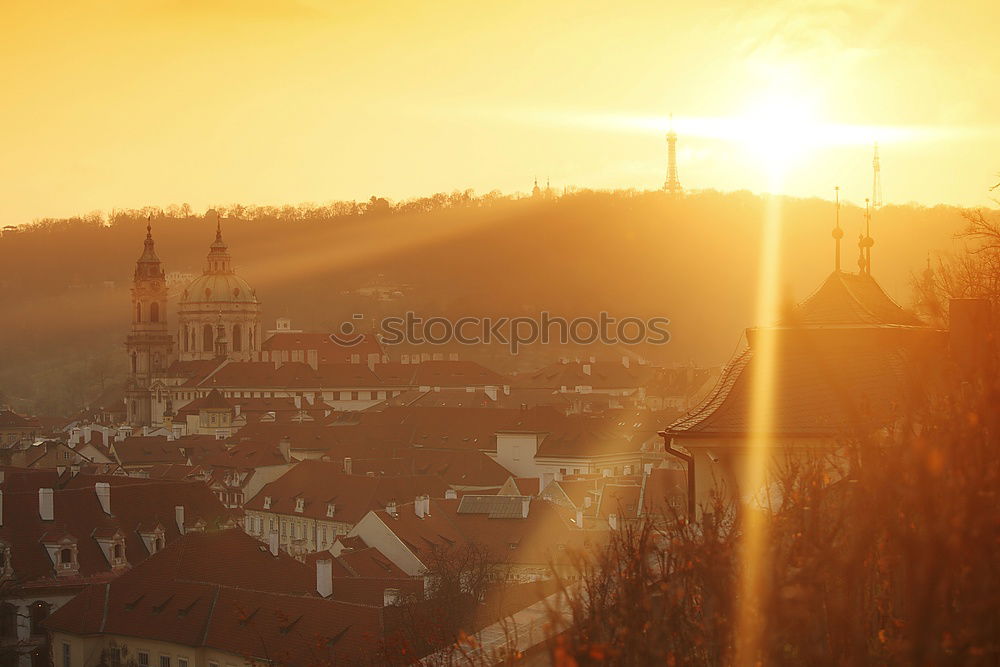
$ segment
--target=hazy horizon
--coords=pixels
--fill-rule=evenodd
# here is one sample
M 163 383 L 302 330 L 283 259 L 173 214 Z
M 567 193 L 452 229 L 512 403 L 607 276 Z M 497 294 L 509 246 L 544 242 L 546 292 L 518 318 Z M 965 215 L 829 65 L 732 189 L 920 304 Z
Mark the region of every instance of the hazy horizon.
M 0 76 L 12 99 L 0 113 L 0 139 L 7 149 L 0 175 L 9 192 L 0 201 L 0 225 L 102 210 L 187 203 L 199 211 L 220 203 L 268 204 L 367 199 L 374 194 L 398 201 L 443 190 L 528 192 L 535 177 L 555 187 L 655 189 L 665 177 L 665 132 L 673 112 L 681 183 L 685 188 L 759 192 L 773 189 L 761 167 L 770 154 L 769 135 L 801 121 L 825 140 L 797 154 L 779 190 L 792 196 L 830 198 L 837 184 L 846 200 L 861 203 L 871 190 L 871 142 L 881 142 L 884 202 L 992 206 L 990 187 L 1000 180 L 993 157 L 1000 149 L 995 78 L 1000 56 L 991 46 L 1000 9 L 984 2 L 945 7 L 929 3 L 813 2 L 750 8 L 731 1 L 709 8 L 653 3 L 515 3 L 473 9 L 456 2 L 336 4 L 316 1 L 73 3 L 54 8 L 15 0 L 0 9 L 12 35 L 0 48 L 8 67 Z

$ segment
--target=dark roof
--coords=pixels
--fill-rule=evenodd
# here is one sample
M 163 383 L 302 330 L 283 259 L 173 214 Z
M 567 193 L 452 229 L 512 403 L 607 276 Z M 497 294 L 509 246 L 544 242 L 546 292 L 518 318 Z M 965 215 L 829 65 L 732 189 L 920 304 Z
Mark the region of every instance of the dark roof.
M 702 404 L 667 427 L 668 434 L 680 436 L 716 435 L 741 436 L 749 433 L 753 373 L 758 362 L 754 352 L 757 340 L 766 333 L 775 337 L 771 430 L 772 434 L 828 437 L 879 428 L 893 419 L 897 408 L 921 392 L 918 374 L 928 371 L 924 363 L 944 352 L 944 333 L 919 326 L 919 321 L 889 299 L 874 280 L 867 276 L 834 272 L 814 294 L 793 310 L 780 327 L 747 330 L 749 347 L 739 352 L 724 368 L 718 383 Z
M 8 409 L 0 410 L 0 428 L 36 428 L 40 427 L 39 421 L 33 417 L 26 417 L 18 414 Z
M 36 473 L 7 468 L 1 486 L 3 490 L 3 524 L 0 528 L 0 538 L 9 544 L 15 577 L 21 585 L 56 581 L 53 564 L 39 540 L 45 534 L 66 533 L 78 539 L 79 583 L 97 575 L 111 573 L 111 568 L 98 544 L 92 537 L 96 531 L 120 530 L 125 537 L 125 557 L 134 566 L 150 554 L 137 532 L 141 526 L 163 525 L 165 540 L 168 544 L 182 535 L 176 524 L 175 506 L 185 506 L 184 523 L 190 526 L 200 519 L 210 526 L 223 524 L 229 521 L 230 513 L 204 483 L 170 481 L 80 474 L 60 482 L 54 471 Z M 64 486 L 53 490 L 54 519 L 50 521 L 40 519 L 38 489 L 57 487 L 60 483 Z M 110 483 L 110 516 L 104 512 L 94 489 L 97 482 Z M 58 577 L 58 582 L 71 583 L 73 578 Z
M 268 511 L 280 514 L 332 520 L 354 524 L 371 510 L 383 508 L 391 501 L 403 502 L 425 494 L 434 497 L 443 497 L 448 487 L 437 475 L 415 475 L 388 477 L 372 477 L 365 475 L 346 475 L 342 473 L 341 463 L 307 460 L 297 464 L 276 480 L 264 486 L 245 506 L 246 510 Z M 295 512 L 298 497 L 304 500 L 302 512 Z M 332 517 L 328 517 L 326 507 L 333 502 L 335 511 Z M 270 509 L 264 510 L 264 498 L 270 498 Z
M 915 315 L 903 309 L 889 297 L 872 277 L 866 274 L 853 274 L 835 270 L 814 293 L 794 308 L 782 321 L 781 325 L 895 325 L 920 326 L 921 322 Z
M 203 646 L 238 655 L 295 665 L 318 664 L 329 658 L 333 663 L 362 659 L 382 630 L 382 609 L 320 598 L 314 594 L 315 570 L 282 554 L 275 557 L 262 544 L 236 530 L 213 535 L 190 535 L 111 583 L 90 587 L 50 616 L 45 622 L 48 629 L 82 635 L 122 635 L 198 647 Z

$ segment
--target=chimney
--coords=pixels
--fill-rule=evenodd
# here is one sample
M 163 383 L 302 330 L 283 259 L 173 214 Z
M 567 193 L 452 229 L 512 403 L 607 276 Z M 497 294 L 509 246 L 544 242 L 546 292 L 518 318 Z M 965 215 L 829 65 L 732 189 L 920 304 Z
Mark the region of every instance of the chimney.
M 396 504 L 395 500 L 390 500 L 386 505 L 386 512 L 391 516 L 396 517 Z
M 592 504 L 592 498 L 589 494 L 585 496 L 584 497 L 584 508 L 590 508 Z
M 590 356 L 589 359 L 589 363 L 592 364 L 596 363 L 596 357 L 592 356 Z
M 351 475 L 352 473 L 352 457 L 344 457 L 343 462 L 343 470 L 344 474 Z
M 949 306 L 950 327 L 949 334 L 949 345 L 952 358 L 966 376 L 979 371 L 984 371 L 991 355 L 991 304 L 988 299 L 972 298 L 950 299 Z
M 175 508 L 175 519 L 179 533 L 183 536 L 185 533 L 185 509 L 183 505 L 176 505 Z
M 608 516 L 608 520 L 609 526 L 611 530 L 618 530 L 618 515 L 613 513 Z
M 38 490 L 39 504 L 39 515 L 42 520 L 54 520 L 53 494 L 53 488 L 41 488 Z
M 279 548 L 279 536 L 277 531 L 271 531 L 268 537 L 269 549 L 273 556 L 278 556 Z
M 530 504 L 530 500 L 531 500 L 529 496 L 522 496 L 522 518 L 527 518 L 529 513 Z
M 583 511 L 579 509 L 576 512 L 576 528 L 583 528 Z
M 286 463 L 290 461 L 290 447 L 291 443 L 290 439 L 287 435 L 282 437 L 279 441 L 278 446 L 279 451 Z
M 423 496 L 416 496 L 414 504 L 414 510 L 417 517 L 422 519 L 425 515 L 424 499 Z
M 325 598 L 332 595 L 333 589 L 332 560 L 330 559 L 316 560 L 316 591 L 321 597 Z
M 646 476 L 650 475 L 653 468 L 653 464 L 651 463 L 645 463 L 643 467 L 643 472 L 644 476 Z
M 239 417 L 241 413 L 241 405 L 239 404 L 235 404 L 234 407 L 234 415 L 235 417 Z
M 300 395 L 296 395 L 293 399 L 294 403 L 294 407 L 297 409 L 301 409 L 302 407 L 302 398 Z
M 624 368 L 628 369 L 630 366 L 630 360 L 628 356 L 623 354 L 622 359 L 622 364 Z
M 450 500 L 458 499 L 457 498 L 457 492 L 453 489 L 447 489 L 445 493 L 445 499 Z
M 590 377 L 592 368 L 590 364 L 583 364 L 582 369 L 584 374 Z
M 110 498 L 110 484 L 106 482 L 97 482 L 95 485 L 95 491 L 102 508 L 105 514 L 111 515 Z

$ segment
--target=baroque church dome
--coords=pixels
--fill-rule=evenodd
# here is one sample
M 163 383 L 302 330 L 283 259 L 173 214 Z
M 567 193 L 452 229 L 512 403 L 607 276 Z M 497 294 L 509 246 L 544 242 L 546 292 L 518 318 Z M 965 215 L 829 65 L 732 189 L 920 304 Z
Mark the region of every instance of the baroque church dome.
M 220 304 L 233 303 L 258 304 L 255 292 L 245 280 L 234 273 L 206 273 L 192 281 L 185 289 L 180 300 L 180 304 Z

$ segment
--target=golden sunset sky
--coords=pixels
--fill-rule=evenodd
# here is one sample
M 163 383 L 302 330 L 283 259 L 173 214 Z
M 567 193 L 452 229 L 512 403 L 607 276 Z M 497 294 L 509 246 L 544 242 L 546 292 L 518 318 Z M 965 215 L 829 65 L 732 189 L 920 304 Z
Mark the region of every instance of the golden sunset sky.
M 28 2 L 5 0 L 0 5 L 2 70 L 0 225 L 114 208 L 189 202 L 196 210 L 223 203 L 278 204 L 366 198 L 374 194 L 399 199 L 458 189 L 527 191 L 536 175 L 556 187 L 658 188 L 665 178 L 664 128 L 672 111 L 679 136 L 680 181 L 685 188 L 762 191 L 770 187 L 762 166 L 773 131 L 789 124 L 807 134 L 820 131 L 825 139 L 795 153 L 780 187 L 791 195 L 830 198 L 837 183 L 849 201 L 862 202 L 871 187 L 871 140 L 880 140 L 886 203 L 990 205 L 989 187 L 1000 180 L 1000 4 L 993 2 L 671 2 L 550 0 L 545 2 L 323 2 L 319 0 L 209 0 Z M 769 129 L 754 138 L 756 122 Z

